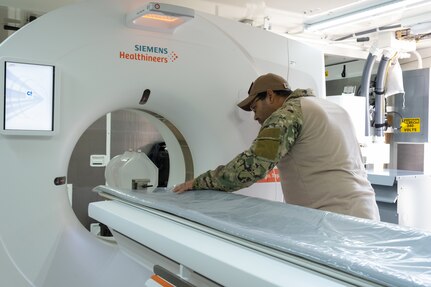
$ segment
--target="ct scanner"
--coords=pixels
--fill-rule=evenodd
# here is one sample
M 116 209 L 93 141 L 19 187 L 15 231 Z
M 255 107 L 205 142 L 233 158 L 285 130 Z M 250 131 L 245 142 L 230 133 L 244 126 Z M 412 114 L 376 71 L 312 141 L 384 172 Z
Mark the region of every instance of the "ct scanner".
M 148 193 L 97 186 L 96 190 L 110 200 L 90 204 L 89 215 L 112 228 L 117 244 L 102 240 L 89 233 L 77 220 L 68 202 L 66 186 L 68 161 L 76 142 L 87 127 L 104 114 L 119 109 L 127 109 L 147 115 L 159 129 L 169 148 L 171 160 L 169 186 L 179 183 L 229 160 L 237 153 L 248 147 L 258 128 L 249 114 L 236 109 L 236 103 L 243 97 L 251 81 L 261 74 L 271 71 L 285 76 L 293 87 L 313 88 L 318 95 L 324 96 L 323 55 L 316 49 L 268 32 L 181 7 L 131 0 L 92 0 L 65 7 L 47 14 L 16 32 L 0 46 L 2 98 L 6 94 L 5 79 L 11 69 L 19 68 L 36 67 L 37 83 L 28 82 L 13 88 L 16 92 L 22 90 L 32 99 L 53 87 L 51 100 L 45 125 L 35 126 L 43 114 L 31 115 L 9 128 L 7 112 L 11 104 L 4 97 L 1 101 L 2 127 L 0 138 L 1 178 L 0 225 L 0 286 L 164 286 L 160 278 L 174 277 L 175 286 L 388 286 L 396 282 L 406 286 L 425 286 L 431 282 L 430 262 L 426 257 L 431 235 L 378 223 L 252 199 L 253 204 L 264 205 L 287 213 L 286 222 L 296 222 L 297 217 L 310 218 L 322 230 L 321 222 L 329 223 L 323 233 L 317 233 L 309 255 L 301 257 L 305 251 L 289 253 L 292 247 L 278 249 L 248 239 L 266 234 L 256 225 L 258 236 L 240 220 L 218 230 L 205 222 L 220 222 L 192 208 L 202 206 L 210 214 L 223 209 L 223 203 L 213 211 L 203 201 L 180 207 L 199 193 L 191 192 L 180 197 L 165 190 Z M 329 252 L 327 260 L 314 260 L 320 256 L 317 246 L 325 242 L 322 237 L 330 231 L 361 225 L 361 238 L 369 225 L 368 238 L 382 239 L 383 250 L 390 249 L 382 238 L 410 238 L 400 248 L 407 251 L 401 260 L 399 275 L 388 272 L 379 278 L 379 271 L 386 268 L 374 268 L 370 280 L 368 271 L 346 272 L 361 265 L 349 265 Z M 168 12 L 159 18 L 175 15 L 182 19 L 178 26 L 155 19 L 139 20 L 149 8 Z M 232 199 L 251 200 L 241 196 L 212 193 Z M 284 239 L 284 234 L 275 234 L 268 241 L 278 245 L 277 238 Z M 350 258 L 347 250 L 339 250 L 340 257 Z M 174 197 L 180 203 L 177 210 L 174 204 L 167 204 Z M 302 241 L 293 241 L 290 246 L 303 247 Z M 352 246 L 351 254 L 365 254 Z M 22 100 L 18 110 L 27 110 Z M 199 223 L 199 214 L 207 219 Z

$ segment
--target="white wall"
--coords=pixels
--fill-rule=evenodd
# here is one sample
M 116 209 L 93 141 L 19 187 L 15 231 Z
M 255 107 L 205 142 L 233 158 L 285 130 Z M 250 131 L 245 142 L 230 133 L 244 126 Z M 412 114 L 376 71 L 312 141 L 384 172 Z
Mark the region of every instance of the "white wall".
M 415 54 L 412 53 L 410 58 L 401 60 L 400 61 L 403 70 L 407 70 L 416 69 L 418 68 L 418 59 Z M 431 67 L 431 48 L 424 48 L 426 49 L 422 49 L 418 50 L 419 55 L 421 56 L 423 68 L 427 68 Z
M 325 67 L 325 77 L 326 81 L 335 80 L 346 78 L 359 77 L 362 75 L 362 71 L 365 63 L 365 60 L 356 60 L 358 61 L 348 62 L 343 64 L 339 64 Z M 345 65 L 346 67 L 345 72 L 345 77 L 342 76 L 343 66 Z

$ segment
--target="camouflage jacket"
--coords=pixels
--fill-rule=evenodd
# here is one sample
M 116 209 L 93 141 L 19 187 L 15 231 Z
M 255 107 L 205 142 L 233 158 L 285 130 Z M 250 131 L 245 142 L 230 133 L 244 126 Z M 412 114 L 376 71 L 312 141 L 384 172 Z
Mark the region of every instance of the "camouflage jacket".
M 268 172 L 275 167 L 278 162 L 286 155 L 294 144 L 301 130 L 302 124 L 302 114 L 300 102 L 300 98 L 306 96 L 314 96 L 311 90 L 297 89 L 288 97 L 283 105 L 265 120 L 256 138 L 249 149 L 239 154 L 235 158 L 225 165 L 221 165 L 214 170 L 207 171 L 196 178 L 193 185 L 193 189 L 210 189 L 226 191 L 235 191 L 249 186 L 261 179 L 265 177 Z

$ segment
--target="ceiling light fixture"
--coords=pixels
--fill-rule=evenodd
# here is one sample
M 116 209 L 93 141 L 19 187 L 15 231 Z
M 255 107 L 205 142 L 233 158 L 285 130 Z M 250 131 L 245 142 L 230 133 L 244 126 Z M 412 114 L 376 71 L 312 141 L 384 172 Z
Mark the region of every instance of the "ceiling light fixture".
M 363 20 L 370 19 L 371 17 L 387 15 L 391 13 L 398 12 L 402 9 L 405 10 L 420 7 L 420 6 L 429 4 L 429 0 L 388 0 L 384 1 L 381 1 L 377 4 L 358 7 L 354 10 L 335 11 L 319 17 L 314 17 L 303 24 L 306 31 L 316 31 L 328 29 L 339 26 L 340 25 L 356 23 Z
M 431 13 L 426 13 L 409 18 L 401 20 L 401 26 L 410 28 L 412 33 L 415 34 L 423 34 L 430 33 L 431 31 Z
M 132 28 L 162 32 L 173 32 L 177 27 L 194 18 L 194 10 L 189 8 L 174 5 L 155 2 L 150 2 L 142 8 L 136 10 L 126 15 L 126 25 Z

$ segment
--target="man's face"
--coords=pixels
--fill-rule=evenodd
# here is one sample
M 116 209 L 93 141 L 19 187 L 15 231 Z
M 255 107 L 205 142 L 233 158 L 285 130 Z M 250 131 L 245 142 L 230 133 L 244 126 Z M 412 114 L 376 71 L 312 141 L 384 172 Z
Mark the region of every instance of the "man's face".
M 264 97 L 266 98 L 261 98 L 257 97 L 252 103 L 249 108 L 254 112 L 254 119 L 259 122 L 261 126 L 265 120 L 273 113 L 274 109 L 272 109 L 268 100 L 268 96 Z

